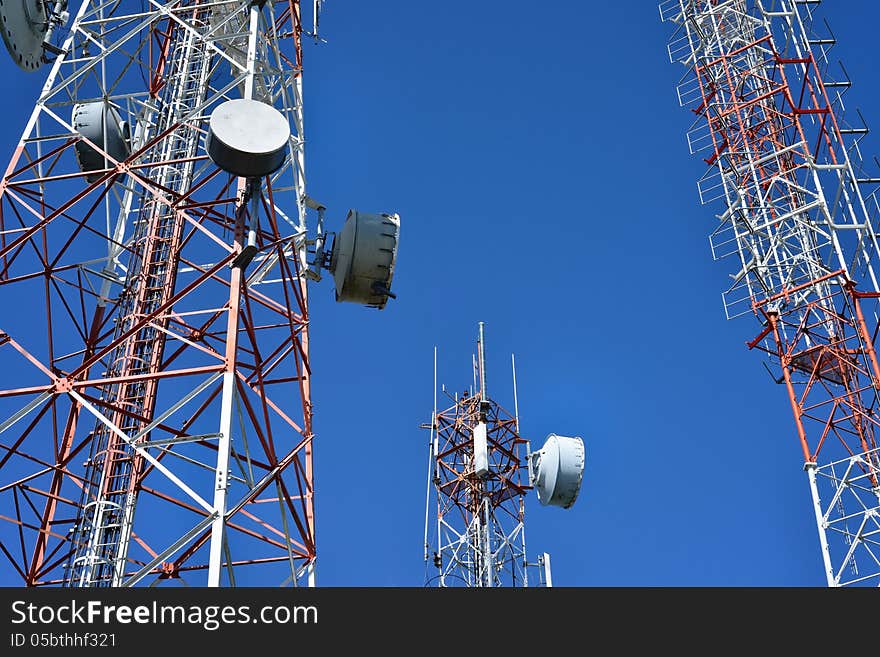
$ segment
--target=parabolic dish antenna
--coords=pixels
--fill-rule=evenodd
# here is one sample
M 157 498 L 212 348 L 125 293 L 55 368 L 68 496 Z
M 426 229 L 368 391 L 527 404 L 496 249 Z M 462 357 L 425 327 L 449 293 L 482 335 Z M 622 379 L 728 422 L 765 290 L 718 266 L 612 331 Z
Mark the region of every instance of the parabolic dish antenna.
M 530 455 L 532 484 L 535 488 L 541 504 L 568 508 L 573 505 L 578 496 L 582 480 L 585 461 L 585 453 L 583 441 L 580 437 L 569 437 L 550 434 L 541 450 Z
M 74 104 L 71 121 L 75 130 L 84 137 L 100 147 L 111 157 L 120 162 L 126 159 L 131 152 L 130 141 L 130 129 L 128 123 L 123 121 L 116 109 L 103 101 Z M 81 170 L 87 173 L 113 167 L 115 165 L 84 141 L 78 141 L 75 146 L 76 157 Z M 102 173 L 92 173 L 86 176 L 87 182 L 94 182 L 102 177 Z
M 390 290 L 397 256 L 400 226 L 400 217 L 396 214 L 371 214 L 350 210 L 342 230 L 334 241 L 330 268 L 336 282 L 336 301 L 359 303 L 382 310 L 389 297 L 396 297 Z
M 44 3 L 39 0 L 0 0 L 0 31 L 7 49 L 15 63 L 24 70 L 33 71 L 40 67 L 43 62 L 43 44 L 48 27 L 48 17 Z
M 290 135 L 290 126 L 283 114 L 270 105 L 251 99 L 234 99 L 223 103 L 213 110 L 209 122 L 209 130 L 206 142 L 206 150 L 212 161 L 222 169 L 234 175 L 251 178 L 267 176 L 280 168 L 285 163 Z

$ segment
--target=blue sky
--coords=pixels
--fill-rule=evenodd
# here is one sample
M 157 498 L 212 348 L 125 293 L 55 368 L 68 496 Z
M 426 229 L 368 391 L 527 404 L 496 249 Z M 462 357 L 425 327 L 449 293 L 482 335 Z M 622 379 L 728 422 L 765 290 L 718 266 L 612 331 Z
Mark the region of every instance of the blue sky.
M 674 87 L 685 71 L 665 58 L 669 25 L 661 24 L 654 3 L 537 3 L 518 0 L 448 5 L 392 0 L 366 3 L 330 0 L 321 21 L 327 43 L 306 48 L 305 100 L 309 190 L 340 226 L 348 208 L 401 213 L 401 249 L 393 288 L 398 296 L 383 312 L 335 303 L 329 281 L 312 290 L 312 353 L 315 401 L 318 573 L 320 585 L 419 586 L 425 581 L 422 551 L 427 435 L 417 427 L 431 418 L 433 345 L 440 349 L 440 380 L 455 390 L 468 386 L 477 321 L 486 322 L 490 392 L 502 405 L 513 406 L 509 373 L 510 352 L 517 353 L 521 430 L 539 446 L 549 432 L 583 436 L 588 453 L 581 498 L 570 511 L 542 507 L 531 497 L 526 520 L 529 553 L 551 552 L 556 585 L 824 585 L 815 524 L 787 398 L 743 344 L 760 330 L 754 319 L 725 320 L 720 298 L 729 264 L 712 262 L 708 241 L 713 209 L 700 206 L 695 183 L 705 164 L 688 154 L 684 135 L 692 115 L 678 106 Z M 855 84 L 846 97 L 850 108 L 860 107 L 869 124 L 880 125 L 880 75 L 866 56 L 880 7 L 864 1 L 821 8 L 840 42 L 832 54 L 843 61 Z M 17 93 L 7 99 L 0 146 L 10 154 L 46 72 L 26 75 L 4 59 L 0 71 Z M 868 155 L 878 150 L 873 133 L 865 142 Z

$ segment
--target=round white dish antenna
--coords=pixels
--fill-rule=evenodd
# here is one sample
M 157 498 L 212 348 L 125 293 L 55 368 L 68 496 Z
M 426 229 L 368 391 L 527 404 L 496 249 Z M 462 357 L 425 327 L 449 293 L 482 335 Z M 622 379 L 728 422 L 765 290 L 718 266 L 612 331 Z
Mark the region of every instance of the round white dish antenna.
M 283 114 L 270 105 L 251 99 L 235 99 L 220 104 L 211 114 L 206 145 L 207 154 L 217 166 L 233 175 L 251 178 L 266 176 L 278 170 L 284 163 L 288 150 L 290 127 Z
M 359 303 L 379 309 L 384 308 L 389 297 L 395 298 L 390 289 L 397 257 L 400 225 L 400 217 L 396 214 L 369 214 L 350 210 L 343 228 L 334 241 L 330 267 L 335 280 L 337 301 Z
M 129 124 L 121 118 L 116 108 L 102 101 L 74 105 L 71 122 L 75 130 L 81 135 L 104 150 L 110 157 L 119 162 L 125 160 L 131 153 Z M 115 163 L 106 158 L 85 141 L 78 141 L 75 146 L 76 159 L 81 170 L 86 173 L 98 171 L 113 167 Z M 85 177 L 90 182 L 94 182 L 101 177 L 102 173 L 93 173 Z
M 530 468 L 531 484 L 535 489 L 541 504 L 566 508 L 571 507 L 577 499 L 582 481 L 585 462 L 585 452 L 583 440 L 579 437 L 569 437 L 550 434 L 541 450 L 530 454 Z

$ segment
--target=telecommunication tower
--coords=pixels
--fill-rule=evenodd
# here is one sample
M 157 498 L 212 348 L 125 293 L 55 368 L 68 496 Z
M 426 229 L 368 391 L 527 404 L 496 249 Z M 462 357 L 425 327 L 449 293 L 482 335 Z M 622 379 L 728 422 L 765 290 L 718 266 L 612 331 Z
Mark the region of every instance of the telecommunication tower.
M 432 422 L 422 427 L 430 429 L 428 479 L 426 501 L 425 536 L 426 586 L 450 587 L 552 586 L 549 554 L 543 552 L 534 563 L 527 560 L 525 538 L 525 495 L 534 487 L 542 504 L 570 508 L 580 492 L 584 465 L 584 446 L 581 438 L 550 435 L 541 451 L 530 453 L 528 440 L 520 436 L 514 360 L 512 356 L 514 396 L 513 416 L 488 395 L 486 382 L 484 324 L 480 322 L 473 386 L 460 394 L 450 395 L 453 405 L 439 412 L 437 408 L 437 358 L 435 349 L 434 406 Z
M 324 224 L 325 207 L 306 194 L 302 73 L 303 35 L 317 37 L 320 0 L 312 5 L 311 35 L 304 29 L 300 0 L 83 0 L 69 15 L 66 1 L 17 0 L 0 5 L 2 37 L 15 62 L 26 70 L 48 67 L 48 76 L 0 185 L 0 492 L 0 556 L 25 585 L 128 586 L 178 580 L 195 585 L 314 585 L 316 559 L 314 466 L 308 288 L 328 268 L 336 281 L 336 298 L 382 309 L 390 296 L 399 230 L 398 215 L 351 212 L 332 242 Z
M 793 413 L 818 531 L 822 562 L 828 586 L 880 585 L 880 497 L 877 432 L 880 415 L 880 366 L 875 348 L 880 290 L 876 270 L 880 255 L 876 231 L 878 178 L 865 173 L 859 143 L 867 132 L 864 122 L 851 122 L 844 112 L 843 94 L 851 86 L 844 70 L 834 74 L 827 55 L 835 41 L 827 26 L 813 17 L 820 0 L 668 0 L 659 6 L 661 19 L 677 26 L 668 48 L 670 60 L 688 68 L 678 87 L 679 102 L 697 115 L 686 136 L 692 153 L 703 153 L 708 168 L 697 184 L 701 202 L 722 208 L 709 238 L 714 258 L 733 257 L 731 285 L 722 295 L 728 318 L 751 314 L 761 324 L 747 348 L 765 352 L 775 379 L 786 391 L 786 403 Z

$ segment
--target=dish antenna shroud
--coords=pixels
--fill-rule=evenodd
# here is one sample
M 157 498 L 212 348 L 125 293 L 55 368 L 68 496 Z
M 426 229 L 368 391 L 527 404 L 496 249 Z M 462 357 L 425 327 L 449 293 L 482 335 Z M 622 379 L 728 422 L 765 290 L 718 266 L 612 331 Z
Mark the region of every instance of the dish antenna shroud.
M 49 16 L 46 10 L 46 2 L 39 0 L 0 0 L 0 32 L 9 54 L 18 66 L 27 71 L 33 71 L 40 67 L 43 62 L 44 43 L 49 27 Z
M 71 121 L 74 128 L 79 134 L 100 147 L 111 157 L 120 162 L 126 159 L 131 154 L 131 137 L 129 123 L 122 119 L 116 108 L 103 101 L 74 104 Z M 90 184 L 103 177 L 102 171 L 114 165 L 86 141 L 78 141 L 75 146 L 75 153 L 80 169 L 87 174 L 86 179 Z
M 583 440 L 579 437 L 569 437 L 550 434 L 541 450 L 530 454 L 530 478 L 542 505 L 556 506 L 569 509 L 577 499 L 581 486 L 585 461 L 585 452 Z
M 237 176 L 257 178 L 272 174 L 284 164 L 291 133 L 289 123 L 282 113 L 270 105 L 251 99 L 233 99 L 220 104 L 211 114 L 206 142 L 206 150 L 212 161 L 222 169 Z
M 400 224 L 400 215 L 387 213 L 375 214 L 364 213 L 351 209 L 342 230 L 334 241 L 330 267 L 335 280 L 337 301 L 352 302 L 380 309 L 384 308 L 389 298 L 396 298 L 390 290 L 397 258 Z

